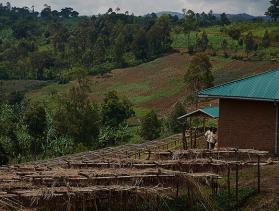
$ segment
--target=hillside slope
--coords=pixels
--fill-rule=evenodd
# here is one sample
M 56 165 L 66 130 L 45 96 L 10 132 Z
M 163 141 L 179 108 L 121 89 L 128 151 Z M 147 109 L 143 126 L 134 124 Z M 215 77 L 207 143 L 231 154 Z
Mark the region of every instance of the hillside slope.
M 90 76 L 88 77 L 91 90 L 90 98 L 99 103 L 103 98 L 105 93 L 111 90 L 116 90 L 120 95 L 128 97 L 133 103 L 138 117 L 142 116 L 151 109 L 153 109 L 162 115 L 166 114 L 170 110 L 171 106 L 184 97 L 187 90 L 184 83 L 184 76 L 190 59 L 189 55 L 174 53 L 155 60 L 151 62 L 130 68 L 113 70 L 112 72 L 104 76 Z M 228 59 L 221 57 L 212 57 L 211 61 L 213 65 L 213 72 L 215 79 L 215 84 L 219 84 L 248 75 L 257 73 L 275 68 L 279 68 L 279 63 L 273 63 L 265 61 L 243 61 Z M 64 93 L 76 82 L 74 81 L 65 85 L 58 85 L 57 83 L 53 83 L 40 89 L 29 92 L 27 95 L 30 98 L 42 100 L 48 98 L 54 93 Z

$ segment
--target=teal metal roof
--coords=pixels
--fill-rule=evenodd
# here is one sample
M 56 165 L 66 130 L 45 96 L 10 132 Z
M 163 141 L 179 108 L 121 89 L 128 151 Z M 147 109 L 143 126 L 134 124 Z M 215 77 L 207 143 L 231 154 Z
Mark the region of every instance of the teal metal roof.
M 219 118 L 219 107 L 217 106 L 213 107 L 208 107 L 201 109 L 199 109 L 190 113 L 184 115 L 178 118 L 178 120 L 186 118 L 192 116 L 202 113 L 212 118 Z
M 198 93 L 199 97 L 227 98 L 238 99 L 249 99 L 253 100 L 272 101 L 279 101 L 279 70 L 277 69 L 252 76 L 237 80 L 221 85 L 211 88 L 203 90 Z

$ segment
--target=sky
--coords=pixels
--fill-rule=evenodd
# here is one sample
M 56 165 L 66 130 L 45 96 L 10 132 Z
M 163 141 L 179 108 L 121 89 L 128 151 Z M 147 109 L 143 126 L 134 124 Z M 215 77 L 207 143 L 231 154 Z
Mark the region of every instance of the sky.
M 128 11 L 137 15 L 142 15 L 153 12 L 166 11 L 170 11 L 181 12 L 183 8 L 190 9 L 194 10 L 196 12 L 200 12 L 204 11 L 207 12 L 211 9 L 216 13 L 226 12 L 230 14 L 247 13 L 253 15 L 259 16 L 264 14 L 269 5 L 269 0 L 8 0 L 12 4 L 21 7 L 26 6 L 30 7 L 33 5 L 35 6 L 35 10 L 40 11 L 43 7 L 44 4 L 48 4 L 54 9 L 59 10 L 65 7 L 71 7 L 78 11 L 82 15 L 91 15 L 95 14 L 104 13 L 110 8 L 114 9 L 118 7 L 120 8 L 122 12 Z M 1 3 L 6 3 L 7 1 L 0 0 Z

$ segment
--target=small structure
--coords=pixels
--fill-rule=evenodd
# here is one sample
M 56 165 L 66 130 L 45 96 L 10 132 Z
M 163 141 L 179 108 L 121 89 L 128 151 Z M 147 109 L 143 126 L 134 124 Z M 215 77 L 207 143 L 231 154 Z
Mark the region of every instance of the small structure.
M 178 118 L 178 120 L 187 118 L 191 117 L 190 118 L 194 116 L 198 117 L 202 117 L 206 118 L 208 117 L 216 119 L 219 118 L 219 107 L 217 106 L 213 106 L 215 107 L 209 107 L 201 109 L 199 109 L 190 113 L 184 115 Z
M 248 77 L 211 88 L 203 90 L 199 93 L 199 98 L 218 98 L 219 100 L 220 114 L 218 126 L 219 126 L 218 133 L 219 147 L 251 148 L 260 150 L 264 150 L 278 154 L 278 116 L 279 94 L 279 69 L 266 72 Z
M 205 130 L 206 130 L 205 123 L 206 119 L 210 118 L 211 119 L 218 119 L 219 117 L 219 107 L 217 106 L 213 106 L 215 107 L 208 107 L 201 109 L 199 109 L 190 113 L 184 115 L 178 118 L 178 120 L 182 122 L 182 124 L 190 126 L 189 127 L 189 132 L 188 137 L 190 140 L 190 148 L 196 148 L 197 144 L 197 138 L 204 134 Z M 192 121 L 193 117 L 194 118 L 202 119 L 203 124 L 202 127 L 203 128 L 193 128 Z M 186 149 L 188 148 L 187 143 L 187 139 L 185 127 L 184 127 L 182 132 L 183 148 Z

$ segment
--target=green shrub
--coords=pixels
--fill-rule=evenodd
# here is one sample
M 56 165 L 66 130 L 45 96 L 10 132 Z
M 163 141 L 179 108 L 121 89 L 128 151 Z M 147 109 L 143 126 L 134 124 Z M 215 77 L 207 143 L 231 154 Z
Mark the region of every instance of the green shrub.
M 146 140 L 153 140 L 159 137 L 160 137 L 161 129 L 161 124 L 155 112 L 153 110 L 147 114 L 143 119 L 141 123 L 141 129 L 140 134 L 141 132 L 141 137 L 145 139 Z

